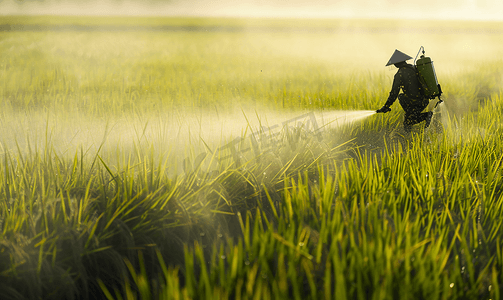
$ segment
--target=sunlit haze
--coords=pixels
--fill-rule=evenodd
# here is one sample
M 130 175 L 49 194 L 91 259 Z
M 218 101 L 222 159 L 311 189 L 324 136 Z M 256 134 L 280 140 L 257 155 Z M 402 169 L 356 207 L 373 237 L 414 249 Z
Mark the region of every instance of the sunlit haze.
M 283 17 L 306 18 L 382 18 L 405 19 L 447 19 L 470 20 L 503 20 L 503 0 L 448 0 L 444 1 L 430 0 L 419 1 L 407 0 L 319 0 L 312 1 L 302 0 L 285 1 L 275 0 L 243 0 L 239 1 L 229 0 L 213 1 L 209 0 L 173 1 L 151 0 L 147 1 L 95 0 L 80 1 L 70 0 L 21 1 L 13 0 L 0 0 L 0 15 L 33 14 L 58 15 L 144 15 L 167 16 L 205 16 L 228 17 Z

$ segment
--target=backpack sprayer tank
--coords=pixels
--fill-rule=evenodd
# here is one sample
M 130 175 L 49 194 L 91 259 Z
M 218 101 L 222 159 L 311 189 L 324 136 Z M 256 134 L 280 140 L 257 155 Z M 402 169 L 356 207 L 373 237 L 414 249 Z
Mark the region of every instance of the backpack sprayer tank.
M 422 87 L 424 96 L 429 99 L 433 99 L 437 97 L 439 100 L 435 106 L 436 107 L 439 103 L 443 102 L 440 98 L 442 91 L 440 86 L 438 83 L 435 71 L 432 60 L 428 57 L 425 57 L 425 53 L 423 45 L 421 46 L 414 63 L 416 68 L 417 75 Z M 422 54 L 417 61 L 417 57 L 421 51 L 422 48 Z

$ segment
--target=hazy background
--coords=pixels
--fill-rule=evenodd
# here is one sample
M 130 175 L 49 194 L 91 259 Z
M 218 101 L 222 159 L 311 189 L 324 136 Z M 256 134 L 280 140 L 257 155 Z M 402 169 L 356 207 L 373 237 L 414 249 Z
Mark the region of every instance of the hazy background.
M 484 20 L 494 20 L 503 21 L 503 1 L 498 0 L 404 0 L 262 0 L 135 0 L 11 0 L 0 0 L 0 15 L 25 14 L 87 15 L 151 15 L 174 16 L 203 16 L 236 17 L 277 17 L 370 18 L 433 19 Z

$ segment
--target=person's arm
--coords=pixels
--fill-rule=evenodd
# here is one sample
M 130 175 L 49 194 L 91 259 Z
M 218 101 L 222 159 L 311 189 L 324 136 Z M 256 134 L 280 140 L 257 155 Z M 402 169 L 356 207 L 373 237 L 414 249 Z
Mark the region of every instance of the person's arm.
M 394 78 L 392 88 L 389 94 L 389 96 L 386 102 L 383 107 L 376 111 L 378 113 L 385 113 L 391 111 L 391 110 L 390 106 L 395 102 L 398 96 L 400 90 L 401 82 L 401 75 L 399 70 L 395 75 Z

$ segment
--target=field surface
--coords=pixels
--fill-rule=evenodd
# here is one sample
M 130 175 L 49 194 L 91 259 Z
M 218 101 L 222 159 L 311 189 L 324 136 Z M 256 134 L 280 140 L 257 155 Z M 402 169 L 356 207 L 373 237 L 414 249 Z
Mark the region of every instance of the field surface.
M 500 299 L 503 291 L 503 185 L 503 60 L 503 23 L 480 22 L 366 20 L 32 17 L 0 17 L 0 260 L 0 299 L 469 299 Z M 434 111 L 432 126 L 415 125 L 411 134 L 402 130 L 403 112 L 397 101 L 388 114 L 373 114 L 386 101 L 396 69 L 383 67 L 396 48 L 414 57 L 422 45 L 433 60 L 445 102 L 435 108 L 436 100 L 426 109 Z

